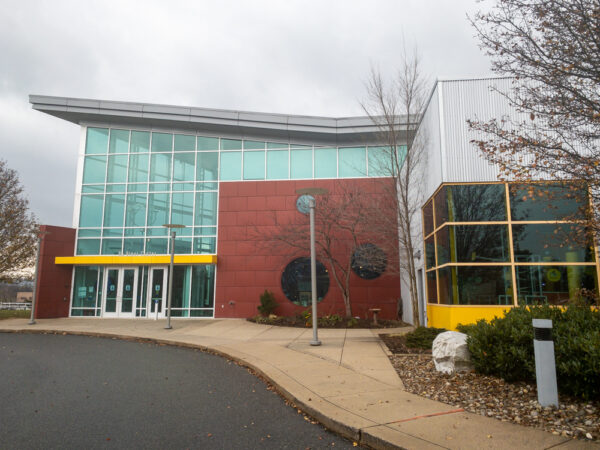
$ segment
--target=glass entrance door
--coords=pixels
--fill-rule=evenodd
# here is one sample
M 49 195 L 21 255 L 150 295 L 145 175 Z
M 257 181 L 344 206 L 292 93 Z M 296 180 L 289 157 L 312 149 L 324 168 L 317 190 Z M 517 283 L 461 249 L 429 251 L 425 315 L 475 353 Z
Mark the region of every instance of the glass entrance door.
M 148 318 L 154 318 L 156 319 L 165 317 L 166 296 L 167 286 L 167 269 L 163 267 L 152 267 L 149 278 L 148 297 Z
M 107 267 L 105 270 L 105 284 L 103 304 L 103 317 L 134 318 L 134 300 L 136 297 L 138 268 L 119 268 Z

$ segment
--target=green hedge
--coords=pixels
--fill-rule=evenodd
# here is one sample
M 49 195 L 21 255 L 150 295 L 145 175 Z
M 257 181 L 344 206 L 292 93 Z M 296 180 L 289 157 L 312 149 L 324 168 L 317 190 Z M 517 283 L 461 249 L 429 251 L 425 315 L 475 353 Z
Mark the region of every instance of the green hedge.
M 558 388 L 561 393 L 578 396 L 587 399 L 600 399 L 600 311 L 580 306 L 569 306 L 564 309 L 545 306 L 537 306 L 512 308 L 503 318 L 495 318 L 489 323 L 482 320 L 473 325 L 459 325 L 458 329 L 468 335 L 467 342 L 476 371 L 501 377 L 508 381 L 535 381 L 535 367 L 533 347 L 532 318 L 551 319 L 553 323 L 553 337 L 555 349 Z

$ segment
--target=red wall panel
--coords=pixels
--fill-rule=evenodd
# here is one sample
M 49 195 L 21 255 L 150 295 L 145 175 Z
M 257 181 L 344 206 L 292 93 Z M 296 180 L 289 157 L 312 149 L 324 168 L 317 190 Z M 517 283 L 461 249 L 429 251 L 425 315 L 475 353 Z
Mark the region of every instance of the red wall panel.
M 40 262 L 38 278 L 36 289 L 36 318 L 45 318 L 68 317 L 69 313 L 69 304 L 72 276 L 72 266 L 68 265 L 64 266 L 56 265 L 53 259 L 57 256 L 73 256 L 76 230 L 71 228 L 43 225 L 39 228 L 44 232 L 48 233 L 43 237 L 40 249 Z
M 260 294 L 266 289 L 273 291 L 279 306 L 275 313 L 282 315 L 293 315 L 305 309 L 295 305 L 285 297 L 281 287 L 281 275 L 287 264 L 297 257 L 310 255 L 300 253 L 291 248 L 275 248 L 265 245 L 264 236 L 272 235 L 282 225 L 297 221 L 300 214 L 296 209 L 297 189 L 308 187 L 322 187 L 334 192 L 340 185 L 360 187 L 363 192 L 377 192 L 381 187 L 381 181 L 365 179 L 348 180 L 225 182 L 220 183 L 218 245 L 217 249 L 218 259 L 215 300 L 215 317 L 248 317 L 256 315 Z M 351 273 L 351 296 L 353 316 L 370 317 L 369 308 L 377 307 L 382 309 L 381 318 L 396 318 L 397 300 L 400 296 L 399 278 L 396 273 L 387 273 L 374 280 L 365 280 Z M 319 306 L 319 315 L 336 313 L 344 316 L 344 305 L 341 293 L 330 275 L 329 291 Z M 397 256 L 388 254 L 388 260 Z M 327 266 L 326 261 L 320 261 Z

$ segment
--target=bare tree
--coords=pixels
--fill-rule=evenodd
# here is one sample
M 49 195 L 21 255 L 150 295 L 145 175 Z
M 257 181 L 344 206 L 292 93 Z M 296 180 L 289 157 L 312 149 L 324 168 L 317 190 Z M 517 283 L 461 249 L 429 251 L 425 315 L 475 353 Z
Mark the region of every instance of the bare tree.
M 345 314 L 348 319 L 353 316 L 352 311 L 350 278 L 354 266 L 358 264 L 367 265 L 375 271 L 386 267 L 393 272 L 393 262 L 391 267 L 386 255 L 396 255 L 395 241 L 388 241 L 376 232 L 380 227 L 374 223 L 374 218 L 383 216 L 375 211 L 391 211 L 389 205 L 384 205 L 385 197 L 372 192 L 365 194 L 361 187 L 339 184 L 334 192 L 316 196 L 315 221 L 315 239 L 317 258 L 326 264 L 335 283 L 341 293 L 345 307 Z M 278 226 L 274 232 L 266 235 L 263 229 L 255 231 L 259 240 L 268 246 L 298 249 L 299 254 L 307 255 L 310 251 L 310 236 L 307 216 L 298 214 L 296 222 Z M 359 247 L 360 255 L 354 256 Z M 367 243 L 375 245 L 362 245 Z
M 386 193 L 396 205 L 394 218 L 377 231 L 392 239 L 399 241 L 399 268 L 401 276 L 409 288 L 410 303 L 412 307 L 412 324 L 419 326 L 418 296 L 416 266 L 419 252 L 417 241 L 419 219 L 423 202 L 422 169 L 425 162 L 425 136 L 416 137 L 416 127 L 423 113 L 427 97 L 427 80 L 422 71 L 416 47 L 410 55 L 404 46 L 400 66 L 396 75 L 389 81 L 385 80 L 380 71 L 372 66 L 367 86 L 367 101 L 362 104 L 364 110 L 379 128 L 380 140 L 384 145 L 379 161 L 379 171 L 394 179 Z M 403 304 L 398 304 L 399 316 Z M 377 222 L 385 223 L 385 218 Z
M 8 168 L 5 161 L 0 160 L 0 279 L 11 279 L 11 273 L 32 264 L 35 251 L 37 224 L 33 215 L 28 212 L 28 200 L 24 197 L 23 188 L 15 170 Z
M 583 181 L 590 189 L 595 205 L 600 197 L 600 0 L 495 0 L 490 10 L 478 12 L 471 20 L 480 40 L 480 46 L 492 60 L 492 69 L 500 75 L 513 77 L 511 91 L 502 93 L 519 114 L 515 117 L 506 117 L 488 121 L 470 121 L 471 128 L 483 133 L 486 137 L 473 141 L 491 162 L 499 165 L 501 178 L 528 181 L 539 178 Z M 589 229 L 598 237 L 600 230 L 600 222 L 597 212 L 590 208 L 587 212 Z

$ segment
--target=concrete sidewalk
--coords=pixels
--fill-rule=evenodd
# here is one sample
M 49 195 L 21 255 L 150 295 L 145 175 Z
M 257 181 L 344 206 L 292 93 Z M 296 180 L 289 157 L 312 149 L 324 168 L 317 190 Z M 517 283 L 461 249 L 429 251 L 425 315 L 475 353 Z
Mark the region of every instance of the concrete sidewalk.
M 350 329 L 346 330 L 321 329 L 319 336 L 323 346 L 311 347 L 312 330 L 259 325 L 238 319 L 216 320 L 172 320 L 173 330 L 164 330 L 165 320 L 81 319 L 40 319 L 36 325 L 28 325 L 25 319 L 0 320 L 0 332 L 61 332 L 132 339 L 139 338 L 164 343 L 202 348 L 227 356 L 253 369 L 273 383 L 285 397 L 329 428 L 361 444 L 377 448 L 398 448 L 504 449 L 508 448 L 531 449 L 555 448 L 560 449 L 600 448 L 595 443 L 571 440 L 542 431 L 473 414 L 405 392 L 403 386 L 387 356 L 387 350 L 376 334 L 379 330 Z

